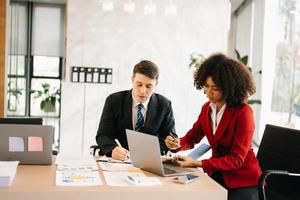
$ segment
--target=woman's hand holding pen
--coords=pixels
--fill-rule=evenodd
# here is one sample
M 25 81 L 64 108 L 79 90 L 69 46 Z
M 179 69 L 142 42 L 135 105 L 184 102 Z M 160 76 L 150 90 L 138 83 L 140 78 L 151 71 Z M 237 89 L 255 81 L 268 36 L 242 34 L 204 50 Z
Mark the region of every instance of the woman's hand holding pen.
M 166 137 L 165 142 L 166 146 L 170 149 L 174 150 L 180 148 L 180 140 L 177 136 L 172 133 L 172 135 L 170 132 L 170 135 Z

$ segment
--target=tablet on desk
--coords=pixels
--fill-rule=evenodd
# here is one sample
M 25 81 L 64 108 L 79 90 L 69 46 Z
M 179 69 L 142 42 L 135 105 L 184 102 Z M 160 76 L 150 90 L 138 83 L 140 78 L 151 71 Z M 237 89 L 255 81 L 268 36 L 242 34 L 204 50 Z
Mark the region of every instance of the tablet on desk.
M 187 156 L 191 157 L 192 159 L 196 160 L 204 154 L 209 150 L 211 149 L 211 146 L 207 144 L 204 143 L 202 144 L 196 148 L 191 151 L 193 152 L 190 152 Z

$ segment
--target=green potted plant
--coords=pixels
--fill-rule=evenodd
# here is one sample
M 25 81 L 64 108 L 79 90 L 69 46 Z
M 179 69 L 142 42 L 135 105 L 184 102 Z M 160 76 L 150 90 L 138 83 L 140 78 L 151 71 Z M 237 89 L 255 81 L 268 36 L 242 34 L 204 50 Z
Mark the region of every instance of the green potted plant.
M 189 67 L 192 68 L 197 69 L 201 64 L 204 60 L 205 59 L 203 55 L 198 53 L 192 53 L 190 56 L 190 62 Z
M 56 102 L 60 102 L 60 89 L 51 89 L 51 88 L 50 84 L 46 83 L 42 83 L 42 90 L 31 90 L 32 95 L 33 94 L 37 94 L 33 97 L 36 98 L 42 98 L 42 99 L 40 103 L 40 109 L 45 112 L 55 112 L 56 110 Z
M 17 105 L 21 104 L 19 100 L 22 95 L 22 90 L 24 90 L 17 87 L 18 86 L 13 87 L 11 82 L 8 82 L 8 88 L 7 92 L 8 96 L 8 110 L 11 111 L 17 111 Z
M 246 67 L 248 63 L 248 55 L 246 55 L 242 57 L 238 51 L 238 50 L 235 49 L 235 52 L 238 60 L 244 64 Z

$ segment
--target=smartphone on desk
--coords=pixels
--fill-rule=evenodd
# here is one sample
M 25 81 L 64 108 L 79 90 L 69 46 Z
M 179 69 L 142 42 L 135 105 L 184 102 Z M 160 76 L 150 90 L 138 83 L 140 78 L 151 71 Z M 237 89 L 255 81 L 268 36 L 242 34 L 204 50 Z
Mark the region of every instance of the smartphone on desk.
M 198 175 L 192 174 L 186 174 L 188 175 L 178 176 L 173 178 L 173 181 L 177 183 L 186 184 L 193 182 L 199 179 L 200 177 Z

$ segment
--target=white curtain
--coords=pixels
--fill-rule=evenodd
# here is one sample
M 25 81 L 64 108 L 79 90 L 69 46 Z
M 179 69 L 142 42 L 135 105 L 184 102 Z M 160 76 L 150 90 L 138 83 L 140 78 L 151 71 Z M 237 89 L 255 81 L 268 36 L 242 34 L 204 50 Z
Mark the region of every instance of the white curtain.
M 9 54 L 12 55 L 26 55 L 27 35 L 27 7 L 25 3 L 12 3 L 10 7 L 10 11 L 9 13 L 11 22 L 9 26 L 10 34 L 9 32 L 10 37 L 9 46 Z
M 36 3 L 38 4 L 34 4 L 33 10 L 32 39 L 32 54 L 36 56 L 56 56 L 63 57 L 64 53 L 64 13 L 65 5 L 58 5 L 40 4 Z

